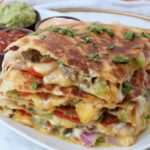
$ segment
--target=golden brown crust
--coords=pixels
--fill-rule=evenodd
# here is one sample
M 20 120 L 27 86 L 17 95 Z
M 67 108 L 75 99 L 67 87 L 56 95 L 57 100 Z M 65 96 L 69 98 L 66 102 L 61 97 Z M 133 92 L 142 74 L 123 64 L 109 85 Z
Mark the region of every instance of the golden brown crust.
M 58 59 L 62 59 L 63 63 L 77 70 L 83 70 L 87 74 L 89 74 L 89 68 L 95 71 L 99 74 L 106 80 L 110 80 L 116 82 L 123 80 L 131 73 L 136 69 L 132 65 L 126 64 L 118 64 L 111 61 L 116 56 L 121 55 L 129 57 L 133 59 L 140 55 L 142 52 L 146 58 L 149 58 L 150 54 L 150 48 L 149 39 L 141 36 L 137 36 L 132 40 L 128 40 L 124 39 L 124 32 L 133 32 L 140 33 L 145 32 L 149 33 L 150 31 L 138 28 L 132 28 L 119 25 L 112 25 L 100 24 L 98 25 L 111 29 L 114 33 L 113 37 L 105 32 L 99 34 L 95 34 L 91 32 L 87 32 L 90 30 L 91 23 L 79 22 L 81 23 L 76 24 L 72 27 L 76 32 L 77 35 L 74 38 L 69 36 L 50 31 L 43 32 L 39 34 L 45 34 L 45 38 L 43 39 L 40 38 L 39 35 L 32 36 L 28 36 L 16 42 L 16 45 L 23 47 L 28 43 L 29 48 L 36 48 L 42 53 L 50 53 L 51 57 Z M 96 61 L 89 60 L 88 57 L 91 54 L 97 53 L 99 52 L 102 57 Z M 92 40 L 92 42 L 86 43 L 80 42 L 86 37 L 90 37 Z M 114 44 L 114 50 L 108 50 L 107 47 Z M 133 46 L 137 46 L 135 45 L 140 45 L 141 49 L 134 49 Z M 150 61 L 147 59 L 146 64 Z M 11 47 L 9 45 L 8 49 Z

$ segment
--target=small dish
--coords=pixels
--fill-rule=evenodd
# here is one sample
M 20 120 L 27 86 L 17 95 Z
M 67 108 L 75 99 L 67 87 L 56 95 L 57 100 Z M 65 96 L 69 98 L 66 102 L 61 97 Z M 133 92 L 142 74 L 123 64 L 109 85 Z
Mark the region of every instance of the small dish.
M 53 25 L 61 25 L 65 25 L 69 23 L 70 24 L 71 23 L 75 23 L 79 21 L 82 21 L 77 18 L 66 16 L 53 16 L 55 17 L 50 17 L 40 21 L 36 24 L 35 29 L 36 30 L 43 29 Z M 61 21 L 61 24 L 60 23 Z
M 40 13 L 36 10 L 35 9 L 36 17 L 36 22 L 35 20 L 34 24 L 28 26 L 18 27 L 19 28 L 24 28 L 32 30 L 36 29 L 35 28 L 35 26 L 41 19 Z M 5 29 L 18 28 L 16 27 L 7 27 L 0 25 L 0 30 Z
M 32 32 L 33 31 L 28 29 L 22 28 L 8 28 L 10 29 L 6 29 L 0 30 L 0 40 L 1 38 L 0 43 L 0 68 L 1 70 L 1 65 L 4 57 L 5 51 L 4 51 L 7 46 L 11 43 L 27 35 L 27 34 Z M 10 50 L 17 50 L 17 47 L 15 47 Z

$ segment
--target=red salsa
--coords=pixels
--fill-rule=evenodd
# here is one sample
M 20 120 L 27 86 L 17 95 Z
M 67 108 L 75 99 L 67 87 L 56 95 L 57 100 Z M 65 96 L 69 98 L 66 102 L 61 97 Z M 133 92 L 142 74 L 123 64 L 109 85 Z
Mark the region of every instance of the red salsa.
M 13 29 L 9 30 L 0 30 L 0 52 L 3 52 L 6 47 L 13 42 L 14 42 L 19 39 L 27 35 L 28 33 L 25 31 L 17 29 Z

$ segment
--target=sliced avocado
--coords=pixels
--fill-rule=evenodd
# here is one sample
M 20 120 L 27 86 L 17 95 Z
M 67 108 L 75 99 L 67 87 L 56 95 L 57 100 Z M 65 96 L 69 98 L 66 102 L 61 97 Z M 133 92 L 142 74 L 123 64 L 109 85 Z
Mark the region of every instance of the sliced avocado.
M 94 93 L 97 95 L 101 94 L 99 93 L 103 93 L 107 92 L 108 88 L 107 83 L 106 81 L 101 81 L 101 82 L 96 84 L 94 87 Z
M 140 54 L 140 55 L 136 57 L 136 64 L 139 65 L 137 66 L 141 68 L 144 67 L 145 63 L 145 58 L 143 54 Z

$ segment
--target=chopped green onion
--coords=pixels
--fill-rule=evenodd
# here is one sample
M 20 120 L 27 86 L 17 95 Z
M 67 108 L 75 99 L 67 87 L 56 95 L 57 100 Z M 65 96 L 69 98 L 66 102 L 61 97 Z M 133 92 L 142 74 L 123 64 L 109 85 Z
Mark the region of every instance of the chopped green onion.
M 80 41 L 83 43 L 88 43 L 92 41 L 93 40 L 89 37 L 86 37 Z
M 124 38 L 128 40 L 133 40 L 135 36 L 135 33 L 133 32 L 125 32 L 124 34 Z
M 54 32 L 61 33 L 59 34 L 67 35 L 71 37 L 74 37 L 75 35 L 75 31 L 72 29 L 66 29 L 58 27 L 52 27 L 50 30 Z
M 35 89 L 36 89 L 42 84 L 38 82 L 33 82 L 32 84 L 32 88 Z
M 134 49 L 140 49 L 142 47 L 139 45 L 135 45 L 131 47 Z
M 102 121 L 104 117 L 104 114 L 101 114 L 97 119 L 97 121 Z
M 97 61 L 100 57 L 101 59 L 101 57 L 100 53 L 91 53 L 93 54 L 89 54 L 88 59 L 90 60 Z
M 114 34 L 112 30 L 112 29 L 105 28 L 105 30 L 104 30 L 108 35 L 113 36 Z
M 132 84 L 131 84 L 127 82 L 126 82 L 124 83 L 123 84 L 122 88 L 122 92 L 125 96 L 126 95 L 129 93 L 130 93 L 130 92 L 133 88 Z
M 142 32 L 142 36 L 146 38 L 150 39 L 150 33 L 148 33 Z
M 125 56 L 117 56 L 113 58 L 112 61 L 116 63 L 120 63 L 127 64 L 131 62 L 130 58 Z
M 99 25 L 96 23 L 92 23 L 91 28 L 91 32 L 92 32 L 96 34 L 97 34 L 101 33 L 106 32 L 108 35 L 113 36 L 114 34 L 112 30 L 112 29 L 107 28 Z

